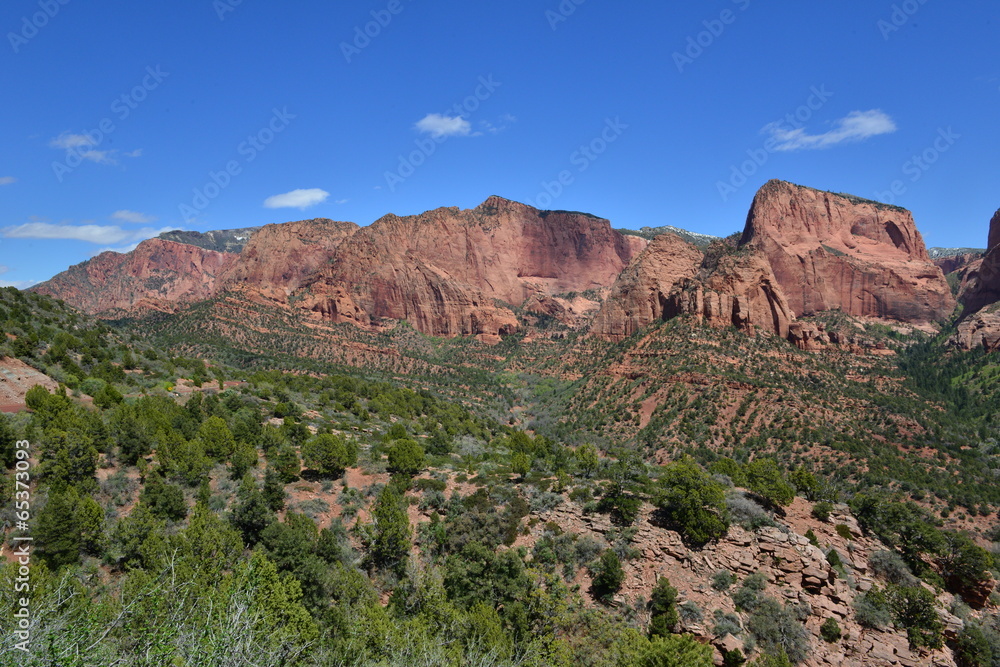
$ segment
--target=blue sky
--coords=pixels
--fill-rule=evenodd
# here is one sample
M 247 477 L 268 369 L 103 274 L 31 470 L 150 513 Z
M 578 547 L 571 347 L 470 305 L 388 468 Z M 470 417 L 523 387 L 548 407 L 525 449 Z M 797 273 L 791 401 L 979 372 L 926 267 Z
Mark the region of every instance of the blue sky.
M 123 249 L 164 229 L 223 229 L 318 217 L 368 224 L 387 212 L 410 215 L 441 206 L 474 207 L 492 193 L 549 208 L 589 211 L 627 228 L 669 224 L 721 236 L 741 229 L 755 190 L 770 177 L 890 201 L 912 209 L 929 246 L 982 246 L 991 215 L 1000 205 L 997 108 L 1000 104 L 999 7 L 995 0 L 828 1 L 807 3 L 719 0 L 690 3 L 590 0 L 511 0 L 501 3 L 401 0 L 267 2 L 263 0 L 105 0 L 7 0 L 0 8 L 0 85 L 5 92 L 0 171 L 0 282 L 22 286 L 44 279 L 105 249 Z

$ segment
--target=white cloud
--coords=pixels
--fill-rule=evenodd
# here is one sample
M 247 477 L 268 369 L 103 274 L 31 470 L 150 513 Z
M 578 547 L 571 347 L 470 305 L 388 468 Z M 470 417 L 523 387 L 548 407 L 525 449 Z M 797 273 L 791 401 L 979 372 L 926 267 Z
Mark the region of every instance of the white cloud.
M 0 265 L 0 275 L 7 273 L 10 270 L 8 266 L 2 265 Z
M 321 189 L 298 189 L 287 193 L 271 196 L 265 200 L 264 205 L 267 208 L 296 208 L 303 209 L 323 202 L 330 196 L 329 193 Z
M 822 134 L 809 135 L 804 128 L 792 129 L 785 128 L 782 123 L 772 123 L 764 127 L 761 132 L 769 135 L 778 142 L 774 150 L 783 151 L 790 151 L 808 149 L 822 149 L 846 142 L 855 142 L 864 140 L 874 136 L 895 132 L 898 128 L 892 118 L 881 110 L 876 109 L 867 111 L 853 111 L 845 117 L 834 122 L 834 128 Z
M 345 204 L 349 202 L 349 199 L 340 199 L 335 201 L 335 203 L 339 205 Z
M 16 182 L 17 180 L 15 177 L 7 176 L 5 177 L 0 177 L 0 186 L 10 185 Z
M 16 226 L 3 228 L 0 232 L 5 238 L 40 239 L 51 240 L 76 240 L 99 244 L 136 243 L 176 228 L 168 227 L 157 229 L 147 227 L 135 230 L 125 230 L 118 226 L 55 224 L 40 222 L 31 222 Z
M 116 151 L 102 151 L 95 148 L 98 144 L 89 134 L 74 134 L 65 132 L 48 142 L 51 148 L 65 150 L 68 155 L 75 153 L 81 158 L 100 164 L 118 164 L 113 156 Z
M 112 214 L 111 218 L 117 220 L 128 223 L 137 224 L 146 224 L 154 222 L 157 218 L 153 216 L 149 216 L 142 213 L 129 210 L 120 210 Z
M 416 123 L 416 128 L 421 132 L 430 134 L 435 138 L 455 136 L 469 136 L 471 133 L 471 123 L 460 116 L 451 117 L 439 114 L 433 113 L 426 116 Z
M 126 157 L 135 158 L 141 157 L 143 153 L 143 149 L 137 149 L 130 152 L 127 152 L 124 154 Z
M 95 140 L 90 136 L 86 134 L 74 134 L 66 132 L 51 140 L 49 144 L 51 148 L 69 150 L 80 148 L 87 147 L 96 145 Z

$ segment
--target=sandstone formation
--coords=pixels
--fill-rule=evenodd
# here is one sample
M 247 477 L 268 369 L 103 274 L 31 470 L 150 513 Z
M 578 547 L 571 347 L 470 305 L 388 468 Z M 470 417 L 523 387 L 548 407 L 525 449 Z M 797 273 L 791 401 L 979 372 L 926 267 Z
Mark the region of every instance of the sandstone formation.
M 327 219 L 315 219 L 295 222 L 268 225 L 259 229 L 245 245 L 237 262 L 233 262 L 222 278 L 221 290 L 237 289 L 251 290 L 267 298 L 286 304 L 289 295 L 300 288 L 306 280 L 326 266 L 330 261 L 339 245 L 359 229 L 355 223 L 334 221 Z
M 595 319 L 591 331 L 595 336 L 616 342 L 626 339 L 651 323 L 667 319 L 669 297 L 679 283 L 695 276 L 704 256 L 699 249 L 672 233 L 665 233 L 654 238 L 649 245 L 619 277 L 603 307 Z
M 950 342 L 962 349 L 969 350 L 982 347 L 989 352 L 1000 348 L 1000 306 L 994 305 L 1000 302 L 1000 209 L 991 220 L 989 235 L 989 248 L 982 259 L 966 267 L 960 292 L 964 308 L 963 316 L 956 333 Z
M 982 258 L 984 253 L 980 252 L 973 252 L 969 253 L 962 253 L 954 255 L 944 256 L 932 260 L 935 265 L 941 268 L 942 272 L 946 275 L 959 271 L 964 271 L 970 266 L 979 262 Z
M 707 258 L 695 247 L 672 233 L 656 236 L 647 248 L 619 278 L 592 326 L 591 334 L 612 341 L 621 341 L 652 323 L 683 315 L 691 316 L 713 327 L 734 327 L 749 333 L 764 332 L 787 338 L 792 314 L 768 264 L 761 254 L 750 251 L 737 251 L 721 242 L 711 248 Z
M 235 260 L 237 255 L 208 250 L 192 245 L 157 238 L 144 241 L 129 253 L 104 252 L 88 261 L 74 266 L 32 290 L 58 298 L 87 313 L 114 316 L 145 310 L 173 311 L 183 304 L 206 299 L 214 295 L 218 278 Z
M 706 277 L 687 280 L 671 296 L 667 316 L 692 315 L 711 326 L 718 327 L 732 326 L 751 334 L 760 332 L 773 334 L 783 338 L 788 336 L 790 324 L 794 317 L 769 265 L 763 256 L 752 251 L 721 256 L 716 267 Z
M 840 310 L 852 316 L 889 318 L 912 323 L 932 322 L 948 316 L 956 305 L 941 270 L 932 263 L 909 211 L 875 202 L 811 189 L 772 179 L 756 194 L 740 245 L 752 245 L 764 253 L 794 314 L 799 318 L 828 310 Z
M 988 249 L 979 266 L 974 278 L 970 276 L 970 283 L 963 299 L 966 315 L 975 313 L 987 306 L 1000 301 L 1000 247 L 1000 211 L 996 212 L 990 224 Z
M 873 572 L 868 559 L 886 546 L 865 535 L 845 504 L 836 506 L 829 522 L 818 522 L 810 516 L 811 504 L 798 497 L 775 526 L 749 530 L 734 524 L 723 538 L 696 551 L 686 546 L 679 534 L 654 522 L 651 508 L 644 506 L 630 546 L 643 556 L 624 563 L 625 580 L 614 602 L 624 607 L 648 598 L 659 577 L 666 577 L 678 591 L 678 606 L 691 605 L 702 611 L 702 618 L 682 618 L 678 628 L 715 647 L 715 664 L 722 664 L 722 651 L 737 648 L 743 653 L 754 653 L 745 647 L 747 614 L 736 607 L 731 592 L 719 593 L 712 585 L 714 576 L 724 569 L 741 581 L 758 571 L 768 579 L 764 594 L 801 609 L 809 641 L 809 655 L 801 664 L 810 667 L 837 665 L 918 667 L 922 665 L 955 666 L 950 650 L 911 649 L 904 630 L 893 628 L 876 630 L 858 625 L 853 602 L 872 587 L 885 585 Z M 553 524 L 570 533 L 599 540 L 610 539 L 615 528 L 607 514 L 585 514 L 577 504 L 565 503 L 542 514 L 528 535 L 519 536 L 515 546 L 532 547 Z M 954 598 L 944 593 L 937 602 L 946 638 L 957 637 L 965 622 L 945 610 Z M 712 631 L 716 611 L 739 619 L 742 633 L 718 636 Z M 828 643 L 822 639 L 821 626 L 833 617 L 843 632 L 843 641 Z M 849 579 L 832 567 L 824 549 L 836 550 Z M 804 533 L 811 529 L 823 549 L 813 545 Z M 836 531 L 837 524 L 846 526 L 850 534 L 848 539 Z M 577 577 L 576 582 L 586 588 L 587 580 Z
M 339 248 L 330 266 L 305 287 L 310 308 L 332 321 L 349 321 L 376 324 L 383 318 L 408 321 L 416 330 L 429 335 L 503 335 L 519 328 L 514 308 L 535 297 L 606 289 L 647 243 L 638 237 L 627 237 L 612 230 L 609 221 L 581 213 L 543 211 L 498 197 L 492 197 L 475 209 L 442 208 L 406 218 L 389 214 L 350 237 Z

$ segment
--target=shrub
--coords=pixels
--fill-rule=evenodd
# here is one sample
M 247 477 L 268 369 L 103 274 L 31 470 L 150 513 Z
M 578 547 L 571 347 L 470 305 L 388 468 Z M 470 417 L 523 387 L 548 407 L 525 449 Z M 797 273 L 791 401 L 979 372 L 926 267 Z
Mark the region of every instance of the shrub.
M 888 598 L 896 624 L 906 629 L 908 639 L 912 647 L 940 648 L 943 644 L 943 625 L 938 615 L 935 597 L 931 592 L 921 586 L 891 586 L 888 592 Z
M 879 630 L 884 630 L 889 627 L 892 621 L 892 616 L 888 598 L 883 590 L 873 588 L 856 598 L 853 603 L 856 621 L 864 627 Z
M 670 635 L 679 621 L 679 617 L 676 602 L 678 594 L 677 589 L 671 586 L 669 579 L 659 577 L 651 595 L 650 606 L 651 617 L 649 631 L 650 637 Z
M 720 610 L 714 611 L 715 623 L 712 631 L 714 636 L 720 638 L 728 634 L 737 637 L 741 635 L 743 630 L 738 615 L 731 613 L 724 613 Z
M 595 597 L 604 603 L 610 603 L 613 597 L 620 589 L 625 577 L 618 555 L 612 549 L 608 549 L 602 554 L 601 558 L 594 571 L 593 586 Z
M 842 634 L 841 629 L 836 619 L 832 618 L 827 618 L 821 626 L 820 631 L 822 638 L 829 643 L 835 643 L 841 638 Z
M 974 624 L 967 623 L 953 644 L 954 654 L 958 667 L 990 667 L 994 662 L 994 654 L 989 642 L 983 631 Z
M 703 614 L 699 605 L 695 602 L 689 600 L 680 605 L 679 612 L 681 619 L 688 623 L 700 623 L 703 619 Z
M 751 499 L 746 497 L 740 492 L 734 491 L 726 495 L 726 505 L 731 519 L 748 530 L 756 530 L 762 527 L 776 525 L 768 511 Z
M 748 629 L 766 654 L 777 655 L 783 652 L 791 662 L 796 664 L 803 661 L 808 655 L 808 639 L 806 629 L 798 620 L 794 612 L 771 598 L 765 598 L 752 613 L 747 623 Z
M 818 538 L 812 530 L 811 528 L 806 531 L 805 536 L 813 546 L 819 546 Z
M 824 522 L 828 521 L 833 509 L 833 505 L 831 503 L 824 501 L 815 503 L 811 511 L 812 516 L 818 520 Z
M 761 592 L 765 589 L 767 581 L 764 575 L 758 571 L 746 578 L 741 586 L 731 597 L 739 610 L 752 611 L 758 607 L 762 600 Z
M 884 578 L 889 583 L 906 586 L 913 586 L 918 584 L 918 580 L 912 573 L 899 554 L 893 551 L 882 550 L 872 553 L 869 558 L 869 565 L 874 573 Z
M 677 529 L 689 544 L 702 545 L 722 536 L 727 532 L 729 523 L 725 503 L 725 488 L 714 480 L 691 459 L 687 458 L 666 467 L 661 479 L 662 488 L 656 502 L 669 523 Z
M 735 582 L 735 576 L 729 571 L 724 569 L 716 572 L 712 578 L 712 587 L 716 590 L 722 592 L 727 591 Z
M 404 438 L 395 442 L 388 452 L 388 467 L 390 471 L 411 476 L 420 472 L 426 465 L 424 450 L 418 443 L 408 438 Z
M 712 667 L 713 663 L 712 658 L 713 654 L 712 647 L 702 644 L 688 634 L 659 637 L 653 639 L 635 664 L 639 667 Z
M 851 540 L 852 536 L 851 532 L 848 526 L 844 524 L 836 524 L 835 529 L 836 533 L 841 537 L 846 540 Z
M 328 434 L 321 434 L 312 438 L 302 446 L 302 456 L 305 463 L 309 468 L 325 476 L 340 477 L 347 468 L 357 464 L 357 448 L 353 443 L 349 443 L 343 436 Z
M 778 465 L 773 459 L 756 459 L 745 466 L 748 489 L 772 506 L 787 506 L 792 502 L 795 496 L 795 490 L 789 483 L 785 481 Z

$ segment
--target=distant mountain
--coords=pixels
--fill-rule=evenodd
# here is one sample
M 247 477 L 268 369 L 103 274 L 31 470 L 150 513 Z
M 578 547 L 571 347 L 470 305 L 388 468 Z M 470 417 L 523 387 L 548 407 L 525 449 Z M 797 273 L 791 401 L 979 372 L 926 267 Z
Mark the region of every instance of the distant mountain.
M 928 254 L 932 260 L 944 259 L 963 255 L 984 254 L 987 250 L 983 248 L 948 248 L 934 247 L 928 249 Z
M 262 227 L 249 227 L 247 228 L 202 232 L 177 230 L 163 233 L 158 238 L 169 241 L 195 246 L 209 251 L 239 254 L 250 239 Z
M 657 227 L 643 227 L 638 230 L 623 229 L 615 230 L 623 234 L 638 236 L 646 239 L 651 240 L 658 236 L 668 233 L 673 233 L 689 243 L 702 248 L 709 246 L 712 242 L 720 239 L 721 237 L 697 233 L 672 226 L 668 225 Z

